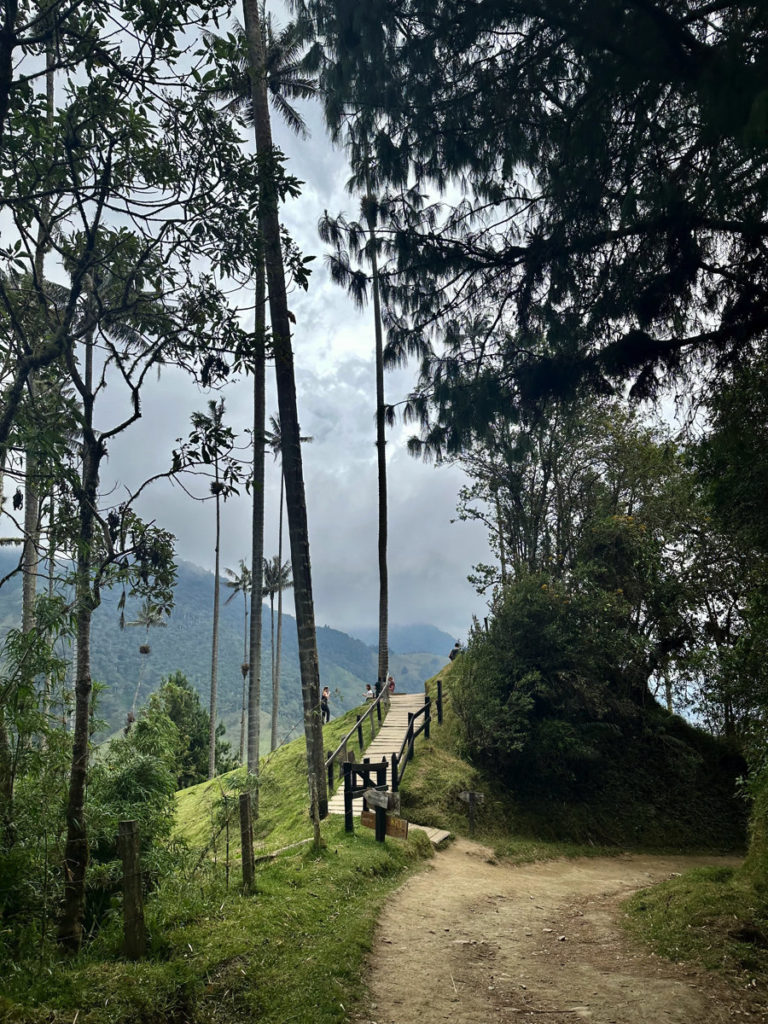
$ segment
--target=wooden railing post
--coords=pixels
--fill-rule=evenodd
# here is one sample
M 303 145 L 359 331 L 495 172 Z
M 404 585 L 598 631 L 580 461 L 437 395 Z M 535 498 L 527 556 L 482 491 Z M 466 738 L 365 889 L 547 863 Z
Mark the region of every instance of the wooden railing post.
M 332 751 L 326 751 L 326 759 L 328 762 L 328 789 L 330 793 L 333 789 L 334 777 L 334 764 L 332 758 Z
M 345 761 L 342 767 L 344 782 L 344 805 L 345 831 L 350 833 L 354 831 L 352 802 L 352 766 L 350 762 Z
M 378 722 L 380 725 L 382 721 L 381 702 L 380 700 L 376 700 L 376 708 L 377 714 Z
M 142 883 L 140 867 L 138 824 L 135 820 L 119 821 L 118 844 L 122 861 L 123 872 L 124 920 L 124 937 L 125 955 L 132 960 L 141 959 L 146 953 L 146 937 L 144 921 Z
M 362 753 L 364 746 L 363 734 L 361 722 L 361 716 L 357 714 L 357 729 L 360 751 Z
M 241 841 L 241 853 L 243 886 L 246 891 L 250 890 L 253 884 L 254 874 L 253 832 L 251 810 L 251 801 L 249 793 L 241 793 L 239 797 L 239 806 Z
M 369 713 L 370 728 L 371 734 L 371 740 L 375 739 L 375 730 L 374 717 L 372 713 Z
M 390 782 L 390 786 L 393 793 L 398 791 L 399 787 L 398 768 L 398 755 L 394 751 L 391 756 L 390 769 L 391 778 Z
M 408 746 L 407 757 L 408 761 L 412 761 L 414 754 L 414 714 L 408 711 L 408 727 L 407 732 Z
M 364 771 L 363 780 L 363 785 L 367 788 L 371 787 L 370 771 Z M 362 810 L 368 810 L 368 805 L 364 796 L 363 799 Z M 363 759 L 363 765 L 370 765 L 370 759 L 368 756 Z
M 426 740 L 430 738 L 431 710 L 431 700 L 429 696 L 425 696 L 425 723 L 424 732 Z
M 437 719 L 438 725 L 442 725 L 443 721 L 443 710 L 442 687 L 442 680 L 437 678 Z

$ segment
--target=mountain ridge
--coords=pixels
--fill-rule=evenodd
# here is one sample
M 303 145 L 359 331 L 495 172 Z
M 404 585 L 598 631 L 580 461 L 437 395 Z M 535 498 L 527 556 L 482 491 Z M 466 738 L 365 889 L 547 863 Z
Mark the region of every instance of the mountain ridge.
M 174 609 L 165 627 L 148 630 L 137 627 L 119 628 L 118 590 L 104 592 L 101 606 L 94 611 L 92 637 L 92 677 L 104 685 L 99 694 L 97 716 L 104 724 L 95 739 L 122 728 L 138 687 L 137 708 L 160 686 L 163 677 L 181 670 L 200 694 L 204 707 L 209 703 L 211 664 L 211 626 L 214 574 L 192 562 L 179 561 Z M 321 685 L 331 688 L 331 710 L 334 715 L 364 702 L 365 683 L 376 681 L 377 652 L 362 640 L 328 626 L 316 628 Z M 221 603 L 218 674 L 218 709 L 232 743 L 237 745 L 243 676 L 243 603 L 238 594 L 229 602 Z M 295 617 L 284 612 L 280 689 L 279 734 L 290 735 L 301 729 L 302 710 L 298 650 Z M 438 671 L 446 661 L 449 645 L 441 655 L 438 651 L 390 652 L 390 668 L 399 690 L 412 693 L 422 689 L 424 680 Z M 261 717 L 262 737 L 268 735 L 271 707 L 270 606 L 264 603 L 262 624 Z M 20 577 L 13 577 L 0 590 L 0 631 L 5 632 L 20 621 L 21 593 Z M 12 552 L 0 551 L 0 571 L 5 575 L 17 560 Z M 124 618 L 130 622 L 137 614 L 140 601 L 128 598 Z M 147 655 L 139 654 L 140 644 L 151 648 Z

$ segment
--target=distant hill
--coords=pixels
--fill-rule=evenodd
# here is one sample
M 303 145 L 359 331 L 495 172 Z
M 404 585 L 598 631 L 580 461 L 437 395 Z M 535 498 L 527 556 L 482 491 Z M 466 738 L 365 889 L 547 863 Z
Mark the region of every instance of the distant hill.
M 180 669 L 200 693 L 205 707 L 209 700 L 211 661 L 211 621 L 213 598 L 213 574 L 189 562 L 179 563 L 174 609 L 166 627 L 149 631 L 139 628 L 119 629 L 118 592 L 106 592 L 93 620 L 92 675 L 105 686 L 100 693 L 97 714 L 105 724 L 96 739 L 122 726 L 133 701 L 143 657 L 139 652 L 139 644 L 148 643 L 152 651 L 146 656 L 138 703 L 140 707 L 168 674 Z M 327 626 L 316 630 L 321 683 L 331 689 L 331 709 L 334 716 L 364 701 L 365 682 L 376 682 L 376 651 L 360 640 Z M 227 727 L 228 737 L 236 747 L 239 737 L 239 712 L 242 691 L 243 631 L 243 600 L 240 594 L 227 604 L 223 603 L 231 592 L 222 586 L 218 677 L 220 715 Z M 296 621 L 284 613 L 279 734 L 295 736 L 302 730 L 302 715 Z M 448 637 L 436 654 L 428 649 L 391 655 L 390 662 L 398 691 L 417 692 L 423 688 L 423 681 L 441 668 L 453 641 Z M 270 605 L 264 604 L 262 662 L 262 737 L 268 733 L 271 698 Z M 17 575 L 0 588 L 0 635 L 20 621 L 21 581 Z M 15 552 L 0 550 L 0 573 L 4 576 L 19 559 Z M 125 618 L 130 622 L 138 611 L 139 601 L 128 602 Z M 435 627 L 417 627 L 444 637 Z
M 456 638 L 432 625 L 424 624 L 414 625 L 389 625 L 388 635 L 390 651 L 404 655 L 418 653 L 425 653 L 439 656 L 444 663 L 455 642 Z M 352 635 L 357 637 L 364 643 L 376 649 L 378 645 L 378 627 L 360 627 L 352 630 Z

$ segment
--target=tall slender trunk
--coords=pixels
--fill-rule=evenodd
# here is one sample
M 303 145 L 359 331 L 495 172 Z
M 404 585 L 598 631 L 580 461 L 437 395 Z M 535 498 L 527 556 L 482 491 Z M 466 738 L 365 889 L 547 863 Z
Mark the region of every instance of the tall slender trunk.
M 244 588 L 244 623 L 243 646 L 243 662 L 241 668 L 243 680 L 241 708 L 239 751 L 239 762 L 242 766 L 245 762 L 245 751 L 247 708 L 248 680 L 249 673 L 248 652 L 249 633 L 248 626 L 248 593 Z
M 377 255 L 376 248 L 377 243 L 374 219 L 375 214 L 371 211 L 368 222 L 371 244 L 371 258 L 375 337 L 376 391 L 376 436 L 378 483 L 378 556 L 380 587 L 379 592 L 379 624 L 378 679 L 381 686 L 386 685 L 388 670 L 388 577 L 387 548 L 388 534 L 385 417 L 383 350 L 383 341 Z
M 308 532 L 291 336 L 282 254 L 277 192 L 270 163 L 273 152 L 267 95 L 262 33 L 258 0 L 243 0 L 244 23 L 248 49 L 257 151 L 260 157 L 261 177 L 260 219 L 265 247 L 266 269 L 273 340 L 278 401 L 282 439 L 282 450 L 294 586 L 308 775 L 308 781 L 315 776 L 318 814 L 322 818 L 327 817 L 328 805 L 320 707 L 320 682 L 314 616 Z
M 252 810 L 254 815 L 258 815 L 259 805 L 258 780 L 259 771 L 262 650 L 264 512 L 266 385 L 266 361 L 265 338 L 266 312 L 266 270 L 261 255 L 257 265 L 255 309 L 253 387 L 253 469 L 252 492 L 251 612 L 249 656 L 250 671 L 248 734 L 248 773 L 258 783 L 252 793 Z
M 281 584 L 278 591 L 277 639 L 276 646 L 276 655 L 273 661 L 271 726 L 271 750 L 274 751 L 278 745 L 278 722 L 282 633 L 282 602 L 283 588 Z M 281 458 L 278 545 L 278 563 L 280 567 L 280 583 L 282 582 L 283 518 L 283 507 L 284 481 Z
M 89 855 L 85 811 L 85 803 L 92 686 L 90 662 L 90 638 L 92 614 L 96 604 L 91 578 L 93 559 L 94 523 L 98 490 L 100 462 L 104 454 L 103 445 L 93 432 L 93 351 L 93 339 L 91 334 L 86 337 L 84 415 L 82 446 L 83 465 L 80 491 L 77 497 L 79 520 L 75 590 L 77 670 L 76 674 L 72 761 L 66 817 L 67 831 L 64 855 L 64 903 L 57 939 L 72 952 L 78 951 L 82 943 L 85 906 L 85 878 Z
M 218 491 L 219 478 L 218 461 L 215 463 L 215 480 L 216 488 L 215 499 L 216 521 L 214 587 L 211 675 L 210 702 L 209 747 L 208 779 L 214 778 L 216 769 L 215 760 L 216 748 L 217 684 L 219 635 L 220 559 L 220 495 Z

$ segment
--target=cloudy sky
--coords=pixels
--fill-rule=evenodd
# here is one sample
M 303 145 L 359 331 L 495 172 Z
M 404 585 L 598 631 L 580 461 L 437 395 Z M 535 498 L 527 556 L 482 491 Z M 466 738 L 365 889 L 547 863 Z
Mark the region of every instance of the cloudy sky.
M 378 602 L 374 344 L 371 311 L 358 312 L 342 290 L 330 281 L 316 226 L 325 209 L 357 218 L 357 200 L 344 190 L 349 171 L 343 153 L 334 150 L 325 135 L 319 110 L 308 107 L 305 113 L 312 132 L 309 141 L 298 140 L 274 119 L 275 142 L 288 155 L 288 171 L 304 181 L 301 197 L 284 207 L 282 219 L 306 255 L 316 255 L 308 293 L 296 291 L 288 299 L 296 318 L 294 346 L 301 430 L 315 440 L 303 447 L 304 469 L 317 623 L 348 631 L 377 623 Z M 465 579 L 475 562 L 490 560 L 485 531 L 475 524 L 453 522 L 462 475 L 457 468 L 429 466 L 408 456 L 405 443 L 413 428 L 399 424 L 388 435 L 390 623 L 430 623 L 463 638 L 474 614 L 484 615 L 486 604 Z M 145 393 L 142 422 L 111 447 L 108 474 L 119 482 L 137 481 L 166 468 L 174 440 L 188 432 L 190 412 L 205 409 L 211 395 L 195 388 L 182 374 L 164 371 L 160 381 L 151 381 Z M 211 502 L 195 503 L 178 487 L 162 484 L 154 489 L 141 510 L 176 535 L 179 557 L 212 569 L 214 510 Z M 249 561 L 250 513 L 246 494 L 229 500 L 223 508 L 222 566 L 236 568 L 240 559 Z M 224 389 L 227 420 L 241 434 L 251 423 L 251 383 L 247 378 Z M 277 553 L 278 469 L 268 460 L 265 556 Z M 385 383 L 387 402 L 402 401 L 412 386 L 416 367 L 388 373 Z M 277 411 L 272 374 L 268 371 L 268 415 Z

